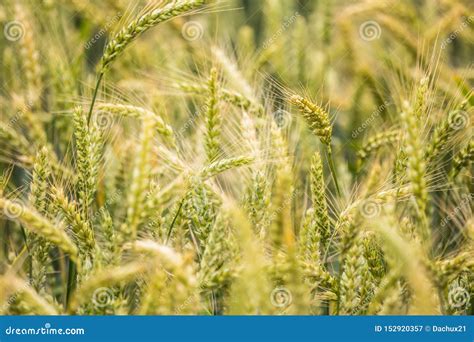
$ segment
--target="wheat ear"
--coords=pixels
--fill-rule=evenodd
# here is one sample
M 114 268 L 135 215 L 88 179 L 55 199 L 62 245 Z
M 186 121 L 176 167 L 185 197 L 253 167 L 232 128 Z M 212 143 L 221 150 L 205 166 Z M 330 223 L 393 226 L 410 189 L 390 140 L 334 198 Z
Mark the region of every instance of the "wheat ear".
M 21 297 L 22 304 L 28 307 L 28 313 L 39 315 L 57 315 L 58 313 L 56 309 L 49 303 L 26 282 L 22 279 L 10 274 L 0 276 L 0 291 L 2 294 L 0 297 L 0 303 L 4 300 L 6 300 L 8 296 L 17 297 Z M 6 302 L 10 304 L 11 300 Z M 1 308 L 5 307 L 3 304 Z
M 78 209 L 76 203 L 69 200 L 61 189 L 53 188 L 51 198 L 52 201 L 67 223 L 70 227 L 76 238 L 80 253 L 84 256 L 91 256 L 96 246 L 95 241 L 94 232 L 88 221 L 85 220 Z
M 330 122 L 329 115 L 324 109 L 308 100 L 298 95 L 294 95 L 290 97 L 290 102 L 296 106 L 299 110 L 306 121 L 308 125 L 315 135 L 319 137 L 322 143 L 330 147 L 332 135 L 332 128 Z
M 422 133 L 419 126 L 417 118 L 413 110 L 407 102 L 405 102 L 403 111 L 401 115 L 406 132 L 405 141 L 405 146 L 404 150 L 406 154 L 408 166 L 407 169 L 407 177 L 410 182 L 411 190 L 416 202 L 417 208 L 417 215 L 420 221 L 419 228 L 419 235 L 422 239 L 422 241 L 429 242 L 430 233 L 426 216 L 426 212 L 428 197 L 426 186 L 425 173 L 425 164 L 420 134 Z
M 117 33 L 107 45 L 101 60 L 101 73 L 105 72 L 113 61 L 139 36 L 151 28 L 161 23 L 201 7 L 207 2 L 204 0 L 179 0 L 170 3 L 161 8 L 156 9 L 150 12 L 146 13 L 134 20 L 127 26 Z
M 62 227 L 56 227 L 44 217 L 28 208 L 23 204 L 14 202 L 4 198 L 0 198 L 0 208 L 11 217 L 18 221 L 26 228 L 49 241 L 57 246 L 62 250 L 70 255 L 70 257 L 76 264 L 79 262 L 78 257 L 78 251 L 76 246 L 67 235 Z
M 42 215 L 46 215 L 48 205 L 47 192 L 50 173 L 47 160 L 48 152 L 46 148 L 42 148 L 36 155 L 30 187 L 30 193 L 28 199 L 30 204 Z M 29 242 L 32 259 L 32 274 L 33 286 L 39 291 L 44 289 L 46 281 L 46 269 L 48 262 L 49 242 L 38 236 L 32 236 Z
M 413 302 L 410 308 L 409 314 L 439 314 L 439 303 L 434 294 L 433 284 L 431 283 L 423 265 L 424 256 L 421 255 L 418 247 L 405 241 L 398 233 L 389 220 L 380 219 L 373 223 L 374 230 L 381 236 L 384 242 L 383 246 L 385 251 L 397 259 L 401 274 L 406 278 L 410 287 L 413 291 Z
M 225 216 L 219 215 L 216 219 L 209 236 L 206 248 L 203 254 L 200 265 L 199 279 L 200 287 L 207 290 L 218 290 L 227 286 L 230 285 L 230 281 L 234 274 L 235 254 L 235 247 L 232 243 L 231 233 L 228 220 Z
M 68 309 L 70 313 L 74 313 L 82 303 L 90 301 L 94 299 L 94 293 L 97 289 L 104 288 L 112 295 L 110 288 L 120 283 L 125 283 L 133 280 L 143 275 L 148 270 L 145 262 L 132 262 L 125 265 L 114 267 L 108 267 L 95 274 L 91 274 L 87 281 L 83 283 L 76 291 L 71 299 Z
M 205 145 L 205 149 L 207 157 L 208 162 L 213 162 L 219 154 L 220 149 L 219 145 L 220 127 L 220 123 L 221 119 L 218 107 L 218 97 L 219 99 L 218 90 L 219 92 L 217 81 L 217 71 L 214 67 L 211 71 L 208 83 L 208 99 L 206 105 L 207 109 L 206 110 L 205 118 L 206 124 Z
M 135 160 L 132 177 L 130 185 L 130 190 L 127 201 L 128 205 L 126 222 L 121 227 L 121 234 L 122 242 L 128 241 L 135 238 L 139 226 L 142 220 L 143 211 L 145 204 L 146 190 L 150 182 L 151 162 L 151 155 L 154 131 L 155 123 L 154 118 L 148 115 L 143 118 L 139 149 Z
M 459 173 L 463 168 L 467 166 L 474 161 L 474 140 L 472 137 L 466 147 L 459 151 L 453 158 L 452 169 L 450 175 L 451 179 L 454 179 Z
M 77 107 L 74 111 L 74 131 L 76 147 L 76 166 L 78 173 L 78 196 L 81 211 L 84 217 L 88 217 L 88 211 L 93 201 L 96 190 L 98 169 L 101 156 L 101 136 L 96 126 L 89 129 L 81 108 Z
M 33 34 L 35 31 L 32 26 L 25 9 L 23 7 L 19 2 L 16 2 L 14 6 L 16 19 L 23 25 L 22 31 L 24 34 L 22 38 L 19 42 L 20 46 L 20 55 L 24 68 L 29 100 L 37 106 L 42 90 L 42 79 L 39 52 L 35 44 L 35 38 Z
M 161 8 L 154 9 L 150 12 L 146 13 L 135 19 L 115 35 L 105 48 L 105 50 L 100 62 L 100 69 L 93 95 L 87 121 L 89 124 L 91 118 L 98 90 L 102 79 L 112 63 L 136 38 L 151 28 L 161 23 L 169 20 L 178 16 L 183 15 L 199 8 L 206 4 L 207 0 L 179 0 L 170 3 Z
M 312 131 L 321 141 L 325 146 L 330 169 L 338 195 L 341 195 L 340 187 L 338 183 L 336 170 L 333 159 L 331 146 L 332 134 L 332 128 L 329 115 L 323 108 L 304 98 L 298 95 L 294 95 L 290 97 L 290 102 L 297 107 Z
M 316 224 L 316 228 L 320 233 L 323 248 L 326 249 L 331 234 L 330 221 L 328 213 L 325 190 L 325 185 L 323 173 L 323 167 L 320 154 L 316 152 L 313 157 L 311 165 L 311 195 L 314 211 L 314 219 Z
M 105 103 L 101 103 L 97 105 L 97 110 L 107 113 L 129 117 L 138 118 L 142 120 L 149 118 L 153 118 L 155 122 L 155 127 L 158 133 L 169 139 L 174 144 L 173 135 L 173 130 L 171 126 L 165 123 L 162 117 L 153 112 L 141 107 L 130 105 L 119 104 Z
M 361 290 L 364 286 L 364 283 L 367 282 L 368 273 L 369 273 L 367 262 L 364 256 L 364 251 L 360 235 L 356 237 L 352 245 L 352 247 L 347 253 L 344 264 L 340 282 L 340 305 L 339 312 L 342 314 L 356 314 L 360 308 L 361 302 L 365 300 L 365 298 L 361 298 Z
M 396 143 L 400 138 L 400 130 L 390 130 L 388 131 L 378 133 L 371 137 L 369 139 L 364 145 L 357 153 L 360 163 L 364 162 L 369 156 L 384 146 Z
M 255 158 L 248 156 L 242 156 L 238 157 L 233 157 L 216 161 L 208 165 L 201 169 L 199 175 L 204 179 L 210 178 L 216 175 L 231 169 L 247 165 L 253 162 Z
M 459 108 L 449 113 L 447 118 L 444 120 L 436 127 L 425 152 L 425 157 L 427 164 L 437 159 L 442 153 L 446 151 L 449 146 L 449 143 L 455 134 L 457 130 L 457 123 L 466 119 L 463 117 L 464 109 L 467 104 L 467 100 L 461 104 Z

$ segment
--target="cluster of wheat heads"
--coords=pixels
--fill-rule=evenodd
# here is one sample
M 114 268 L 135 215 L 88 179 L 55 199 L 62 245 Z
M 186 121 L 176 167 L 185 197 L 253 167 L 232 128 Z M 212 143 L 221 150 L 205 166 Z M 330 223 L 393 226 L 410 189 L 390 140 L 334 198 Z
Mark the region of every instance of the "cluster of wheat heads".
M 472 314 L 474 285 L 474 222 L 472 210 L 474 142 L 472 137 L 474 24 L 471 1 L 434 1 L 239 1 L 176 0 L 157 5 L 139 1 L 134 8 L 126 1 L 21 1 L 4 1 L 0 6 L 0 83 L 0 314 L 305 314 L 354 315 L 377 314 Z

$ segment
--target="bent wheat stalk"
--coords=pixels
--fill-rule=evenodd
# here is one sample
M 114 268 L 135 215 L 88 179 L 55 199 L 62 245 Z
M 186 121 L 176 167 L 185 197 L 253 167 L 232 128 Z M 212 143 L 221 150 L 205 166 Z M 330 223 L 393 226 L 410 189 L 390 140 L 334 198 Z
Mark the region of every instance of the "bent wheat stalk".
M 205 4 L 207 0 L 180 0 L 182 1 L 172 2 L 165 6 L 144 14 L 131 22 L 128 26 L 119 31 L 108 44 L 101 59 L 99 75 L 96 84 L 88 116 L 88 124 L 91 117 L 99 86 L 104 75 L 107 71 L 114 60 L 139 36 L 151 28 L 161 23 L 199 8 Z

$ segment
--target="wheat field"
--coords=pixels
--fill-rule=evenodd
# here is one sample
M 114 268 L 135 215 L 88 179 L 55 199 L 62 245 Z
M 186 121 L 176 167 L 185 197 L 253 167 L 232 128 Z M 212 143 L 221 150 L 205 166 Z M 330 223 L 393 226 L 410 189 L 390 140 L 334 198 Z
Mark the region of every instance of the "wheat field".
M 154 2 L 118 0 L 4 0 L 0 6 L 0 315 L 439 315 L 473 315 L 474 269 L 473 162 L 474 7 L 469 0 L 384 1 L 380 0 L 183 0 Z

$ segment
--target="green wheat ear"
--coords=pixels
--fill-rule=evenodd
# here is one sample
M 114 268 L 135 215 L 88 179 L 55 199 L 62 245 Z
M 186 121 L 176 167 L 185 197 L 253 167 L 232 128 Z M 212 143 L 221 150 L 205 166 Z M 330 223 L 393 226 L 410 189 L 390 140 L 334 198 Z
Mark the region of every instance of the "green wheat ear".
M 110 67 L 114 60 L 118 58 L 132 42 L 149 29 L 161 23 L 200 8 L 207 3 L 208 0 L 179 0 L 170 3 L 161 8 L 154 9 L 150 12 L 146 13 L 132 21 L 129 25 L 125 27 L 115 35 L 105 48 L 105 50 L 100 62 L 100 69 L 89 111 L 87 121 L 89 124 L 91 118 L 96 98 L 101 81 L 104 75 Z
M 155 120 L 150 114 L 143 118 L 141 134 L 139 138 L 140 142 L 134 164 L 130 186 L 127 201 L 128 206 L 127 211 L 127 217 L 126 221 L 121 227 L 121 242 L 123 243 L 135 239 L 139 226 L 142 222 L 145 207 L 146 197 L 146 191 L 149 187 L 150 181 L 152 154 L 151 156 L 155 124 Z
M 151 28 L 161 23 L 201 7 L 208 1 L 205 0 L 182 0 L 178 1 L 172 2 L 161 8 L 159 8 L 145 14 L 134 20 L 126 27 L 117 33 L 107 45 L 100 63 L 100 72 L 104 74 L 113 61 L 120 56 L 129 45 L 139 36 Z
M 231 231 L 229 228 L 229 223 L 227 218 L 219 215 L 216 219 L 209 236 L 201 261 L 201 267 L 199 277 L 200 287 L 206 290 L 217 290 L 224 289 L 230 285 L 230 280 L 234 275 L 235 251 L 235 247 L 231 237 Z
M 321 237 L 323 251 L 327 249 L 331 234 L 330 218 L 329 218 L 326 197 L 325 184 L 323 172 L 323 166 L 320 154 L 316 152 L 313 157 L 311 165 L 311 195 L 314 212 L 314 220 L 316 225 L 314 228 L 318 230 Z
M 324 109 L 308 100 L 298 95 L 294 95 L 290 97 L 290 102 L 296 106 L 299 110 L 306 121 L 308 125 L 315 135 L 319 137 L 322 143 L 330 147 L 332 136 L 332 128 L 330 122 L 329 115 Z
M 49 202 L 47 198 L 49 183 L 49 178 L 51 174 L 48 164 L 48 150 L 44 147 L 37 153 L 33 169 L 32 180 L 30 186 L 30 193 L 28 199 L 30 204 L 42 215 L 47 215 L 48 213 Z M 37 291 L 41 292 L 44 291 L 46 284 L 46 278 L 47 266 L 49 259 L 49 253 L 50 245 L 45 239 L 34 235 L 26 237 L 30 246 L 30 250 L 32 261 L 32 277 L 33 285 Z
M 474 161 L 474 139 L 471 138 L 466 147 L 460 150 L 453 158 L 452 169 L 450 175 L 451 179 L 454 179 L 461 171 L 464 168 Z
M 14 202 L 4 198 L 0 198 L 0 209 L 6 213 L 19 213 L 15 215 L 15 219 L 23 225 L 27 229 L 55 245 L 65 252 L 69 254 L 71 259 L 78 265 L 80 265 L 80 261 L 78 257 L 78 250 L 76 246 L 66 233 L 62 227 L 58 227 L 41 215 L 27 207 L 25 204 Z
M 88 217 L 90 208 L 96 192 L 97 182 L 97 178 L 101 156 L 102 142 L 102 138 L 98 128 L 94 126 L 89 130 L 86 118 L 81 108 L 77 107 L 74 111 L 74 132 L 76 147 L 76 167 L 78 174 L 78 182 L 77 187 L 80 209 L 83 217 Z
M 219 139 L 221 129 L 220 128 L 220 123 L 221 119 L 218 107 L 219 89 L 218 90 L 217 70 L 213 67 L 208 82 L 208 99 L 206 105 L 207 108 L 205 116 L 206 125 L 205 144 L 205 149 L 208 162 L 213 162 L 220 152 Z
M 414 111 L 410 106 L 408 102 L 403 103 L 404 107 L 401 116 L 404 124 L 405 132 L 404 150 L 407 157 L 407 178 L 410 182 L 411 191 L 415 199 L 417 215 L 419 219 L 419 233 L 423 241 L 429 244 L 430 233 L 426 215 L 426 211 L 428 199 L 425 176 L 425 163 L 423 151 L 423 147 L 421 141 L 421 129 L 417 118 Z
M 359 164 L 362 164 L 371 155 L 378 150 L 384 146 L 393 144 L 400 140 L 401 135 L 399 130 L 391 130 L 387 131 L 378 133 L 371 137 L 369 139 L 364 145 L 357 153 L 359 160 Z

